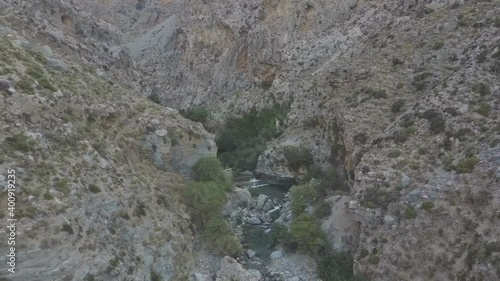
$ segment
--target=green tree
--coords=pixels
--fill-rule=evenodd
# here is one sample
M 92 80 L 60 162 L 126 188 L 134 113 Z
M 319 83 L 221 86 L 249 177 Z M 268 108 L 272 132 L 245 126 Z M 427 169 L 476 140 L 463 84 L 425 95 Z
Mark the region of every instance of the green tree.
M 220 216 L 221 212 L 226 201 L 226 194 L 223 188 L 219 183 L 211 181 L 212 182 L 198 182 L 190 181 L 186 183 L 184 195 L 187 206 L 191 208 L 192 213 L 201 217 L 203 223 L 211 218 Z
M 292 212 L 293 216 L 299 216 L 304 210 L 309 203 L 315 200 L 318 194 L 314 185 L 306 184 L 294 186 L 290 189 L 290 193 L 292 201 Z
M 313 163 L 313 157 L 311 153 L 310 149 L 304 147 L 288 146 L 283 147 L 283 152 L 288 164 L 289 168 L 297 172 L 301 167 L 309 168 Z
M 204 238 L 211 249 L 216 251 L 223 255 L 238 256 L 242 251 L 242 246 L 239 240 L 233 233 L 225 220 L 221 218 L 214 218 L 209 221 L 205 229 L 203 234 Z
M 305 214 L 294 219 L 291 225 L 290 232 L 291 236 L 291 240 L 297 244 L 299 251 L 310 255 L 314 257 L 318 257 L 322 255 L 322 252 L 326 250 L 328 247 L 326 236 L 321 229 L 317 220 L 313 217 L 309 215 Z
M 230 179 L 230 175 L 227 175 L 223 168 L 221 163 L 217 157 L 212 156 L 210 157 L 204 157 L 198 160 L 198 161 L 192 168 L 192 175 L 194 180 L 207 182 L 212 181 L 217 183 L 222 186 L 225 190 L 229 191 L 232 187 L 232 183 Z

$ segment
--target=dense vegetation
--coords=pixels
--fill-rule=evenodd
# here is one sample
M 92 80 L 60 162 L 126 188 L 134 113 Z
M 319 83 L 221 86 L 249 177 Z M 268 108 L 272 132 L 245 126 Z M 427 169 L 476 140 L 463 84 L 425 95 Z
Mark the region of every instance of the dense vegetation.
M 232 232 L 230 228 L 223 219 L 221 213 L 227 199 L 226 192 L 231 190 L 232 184 L 231 176 L 226 175 L 220 162 L 216 157 L 206 157 L 200 159 L 193 167 L 193 178 L 196 181 L 189 181 L 186 185 L 184 193 L 186 204 L 188 206 L 195 224 L 203 229 L 203 237 L 210 249 L 224 255 L 236 256 L 241 252 L 242 247 L 238 239 Z
M 193 121 L 202 123 L 205 127 L 206 129 L 207 122 L 210 116 L 210 110 L 206 107 L 202 106 L 198 106 L 190 109 L 183 109 L 179 110 L 179 113 L 184 117 Z
M 259 155 L 264 151 L 266 142 L 278 137 L 282 133 L 281 124 L 289 111 L 289 106 L 275 103 L 273 107 L 260 110 L 253 108 L 241 117 L 235 117 L 228 120 L 225 125 L 223 130 L 217 135 L 216 142 L 220 158 L 222 162 L 236 170 L 244 171 L 245 170 L 255 170 Z

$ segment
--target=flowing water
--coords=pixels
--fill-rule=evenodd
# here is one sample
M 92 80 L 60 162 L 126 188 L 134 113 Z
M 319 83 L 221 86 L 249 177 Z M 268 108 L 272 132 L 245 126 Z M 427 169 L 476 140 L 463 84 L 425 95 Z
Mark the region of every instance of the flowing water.
M 243 237 L 245 249 L 250 249 L 255 251 L 256 255 L 262 262 L 262 264 L 254 263 L 248 259 L 246 267 L 260 270 L 262 272 L 264 265 L 268 262 L 270 254 L 277 249 L 270 246 L 270 231 L 274 223 L 263 223 L 259 225 L 247 225 L 243 227 Z M 250 179 L 240 186 L 246 188 L 247 188 L 254 198 L 257 198 L 260 194 L 264 194 L 268 196 L 268 198 L 272 199 L 277 202 L 276 206 L 282 206 L 285 200 L 285 195 L 288 191 L 289 188 L 276 185 L 268 185 L 261 181 L 257 181 L 253 179 Z M 274 222 L 280 215 L 280 211 L 278 210 L 270 214 Z

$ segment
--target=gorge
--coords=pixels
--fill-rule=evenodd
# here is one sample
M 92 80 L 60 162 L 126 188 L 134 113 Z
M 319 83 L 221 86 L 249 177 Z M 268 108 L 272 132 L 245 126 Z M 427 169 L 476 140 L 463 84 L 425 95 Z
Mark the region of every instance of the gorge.
M 113 280 L 248 281 L 259 280 L 302 281 L 311 280 L 334 281 L 500 281 L 500 1 L 493 0 L 0 0 L 0 235 L 10 236 L 5 225 L 10 215 L 16 218 L 16 274 L 7 272 L 7 240 L 0 242 L 3 263 L 0 281 L 76 280 L 80 281 Z M 13 216 L 7 207 L 14 193 L 16 207 Z M 11 185 L 8 171 L 16 172 L 15 192 Z

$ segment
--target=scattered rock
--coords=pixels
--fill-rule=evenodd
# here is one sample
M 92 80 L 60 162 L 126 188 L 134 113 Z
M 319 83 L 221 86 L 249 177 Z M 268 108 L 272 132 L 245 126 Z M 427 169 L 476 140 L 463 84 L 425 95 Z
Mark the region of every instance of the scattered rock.
M 55 70 L 62 72 L 69 72 L 69 69 L 67 65 L 62 61 L 58 59 L 52 58 L 47 58 L 47 66 Z
M 222 259 L 220 270 L 217 273 L 217 280 L 222 281 L 258 281 L 258 279 L 251 273 L 243 268 L 241 264 L 240 264 L 234 259 L 227 256 Z
M 279 259 L 282 257 L 283 257 L 283 252 L 281 250 L 277 250 L 277 251 L 272 252 L 270 256 L 270 259 L 274 260 Z
M 255 257 L 256 253 L 256 252 L 250 249 L 249 248 L 246 252 L 246 253 L 248 257 L 248 258 L 252 258 Z
M 411 180 L 408 176 L 404 175 L 403 174 L 401 181 L 401 185 L 403 188 L 407 188 L 411 183 Z
M 261 272 L 255 269 L 249 269 L 248 272 L 252 274 L 257 280 L 261 280 L 262 278 L 262 274 L 260 273 Z
M 348 207 L 350 209 L 357 209 L 359 205 L 358 203 L 359 202 L 355 200 L 351 200 L 350 202 L 349 200 Z
M 395 219 L 393 219 L 395 218 L 389 215 L 385 215 L 384 218 L 384 223 L 388 225 L 390 225 L 394 224 Z
M 257 208 L 262 209 L 268 198 L 268 196 L 264 194 L 259 194 L 258 198 L 257 199 Z
M 193 276 L 194 281 L 207 281 L 211 280 L 211 278 L 207 276 L 200 273 L 194 273 Z
M 247 222 L 252 225 L 257 225 L 261 224 L 261 220 L 257 217 L 251 217 L 247 219 Z

